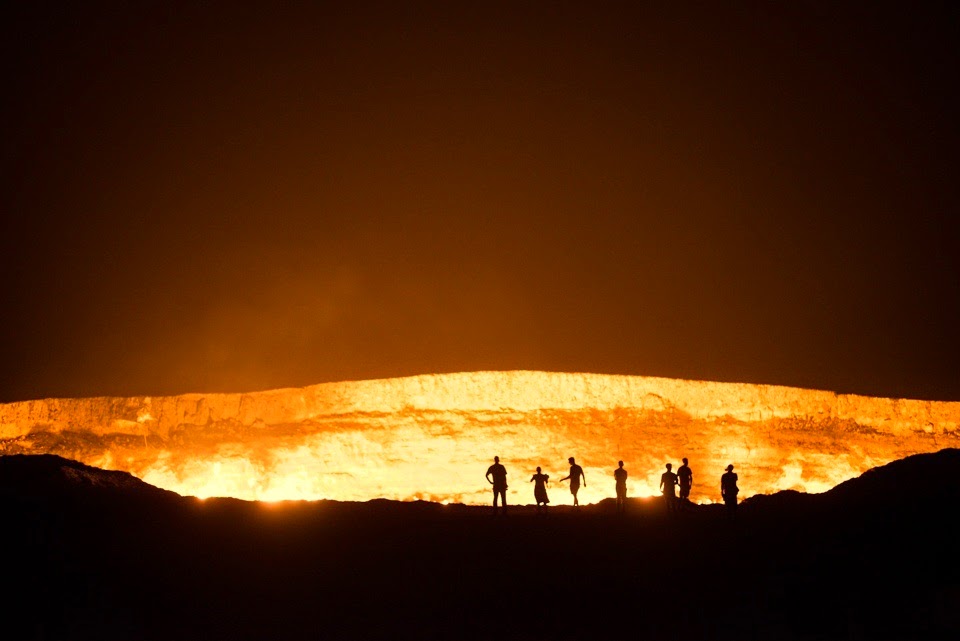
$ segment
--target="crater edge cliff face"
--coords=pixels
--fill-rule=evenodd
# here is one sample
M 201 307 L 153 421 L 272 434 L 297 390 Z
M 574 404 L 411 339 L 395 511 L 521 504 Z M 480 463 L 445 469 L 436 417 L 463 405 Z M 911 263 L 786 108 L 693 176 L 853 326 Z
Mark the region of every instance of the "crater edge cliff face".
M 188 495 L 270 500 L 307 499 L 363 500 L 385 498 L 487 503 L 490 489 L 483 475 L 496 454 L 508 468 L 511 502 L 532 503 L 531 475 L 538 464 L 552 477 L 549 490 L 553 503 L 570 503 L 569 491 L 553 482 L 566 475 L 570 455 L 585 468 L 587 486 L 580 493 L 581 501 L 592 502 L 614 495 L 612 470 L 624 459 L 631 496 L 655 494 L 666 461 L 676 466 L 687 456 L 694 473 L 693 500 L 719 500 L 719 474 L 731 462 L 740 476 L 741 497 L 784 489 L 821 492 L 870 468 L 913 454 L 960 446 L 960 403 L 874 398 L 778 386 L 688 381 L 663 378 L 517 371 L 450 374 L 328 384 L 241 394 L 191 394 L 163 397 L 48 399 L 0 404 L 0 453 L 53 453 L 99 467 L 127 471 L 156 486 Z

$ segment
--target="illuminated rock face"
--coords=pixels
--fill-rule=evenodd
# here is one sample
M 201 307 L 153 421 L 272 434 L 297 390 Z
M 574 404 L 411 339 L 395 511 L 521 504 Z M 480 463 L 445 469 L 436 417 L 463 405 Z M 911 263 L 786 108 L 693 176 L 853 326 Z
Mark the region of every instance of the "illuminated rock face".
M 169 397 L 50 399 L 0 404 L 0 453 L 53 453 L 102 468 L 127 471 L 152 484 L 187 495 L 236 497 L 246 499 L 425 499 L 478 504 L 488 502 L 491 492 L 483 474 L 498 454 L 509 472 L 509 501 L 533 503 L 532 475 L 537 464 L 552 477 L 548 489 L 553 504 L 572 502 L 566 486 L 554 483 L 568 471 L 567 457 L 574 456 L 584 468 L 588 485 L 580 491 L 581 502 L 594 502 L 614 495 L 613 469 L 621 458 L 630 474 L 628 489 L 631 496 L 655 495 L 664 464 L 688 457 L 694 473 L 693 500 L 719 500 L 719 478 L 727 464 L 733 463 L 740 477 L 741 497 L 784 489 L 820 492 L 875 466 L 913 454 L 960 446 L 960 403 L 873 398 L 775 386 L 688 381 L 659 378 L 519 371 L 469 373 L 329 384 L 244 394 L 191 394 Z

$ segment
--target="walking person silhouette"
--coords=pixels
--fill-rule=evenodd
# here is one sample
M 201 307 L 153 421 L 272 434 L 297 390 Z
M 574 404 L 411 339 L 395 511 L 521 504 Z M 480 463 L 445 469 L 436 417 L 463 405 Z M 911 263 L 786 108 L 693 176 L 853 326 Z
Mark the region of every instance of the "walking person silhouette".
M 496 515 L 497 511 L 498 495 L 501 500 L 502 506 L 502 514 L 506 515 L 507 507 L 506 495 L 507 485 L 507 473 L 505 467 L 501 464 L 498 456 L 494 456 L 494 464 L 489 467 L 486 473 L 486 477 L 489 483 L 493 484 L 493 514 Z
M 586 487 L 585 476 L 582 467 L 576 464 L 574 457 L 571 457 L 567 460 L 570 464 L 570 470 L 569 475 L 560 479 L 560 482 L 570 479 L 570 490 L 573 496 L 574 504 L 575 507 L 579 507 L 578 497 L 578 493 L 580 486 L 581 478 L 583 481 L 583 486 Z
M 534 488 L 534 493 L 537 512 L 541 512 L 541 504 L 545 513 L 549 500 L 546 489 L 546 484 L 549 479 L 549 475 L 541 473 L 541 467 L 536 467 L 536 473 L 532 476 L 531 481 L 535 483 Z
M 661 475 L 660 488 L 662 491 L 668 512 L 673 513 L 676 509 L 676 498 L 675 489 L 678 483 L 677 475 L 672 472 L 672 463 L 666 463 L 666 472 Z
M 679 483 L 679 492 L 680 506 L 685 507 L 689 502 L 689 497 L 692 484 L 693 475 L 688 463 L 688 458 L 682 458 L 683 465 L 678 468 L 677 475 Z
M 625 511 L 627 494 L 626 481 L 628 476 L 627 471 L 623 468 L 624 464 L 622 460 L 618 462 L 618 467 L 614 472 L 616 492 L 616 508 L 618 513 L 621 513 Z
M 733 472 L 734 466 L 731 464 L 727 466 L 726 471 L 721 477 L 721 495 L 727 508 L 728 516 L 733 517 L 735 513 L 737 504 L 737 497 L 739 490 L 737 485 L 738 475 Z

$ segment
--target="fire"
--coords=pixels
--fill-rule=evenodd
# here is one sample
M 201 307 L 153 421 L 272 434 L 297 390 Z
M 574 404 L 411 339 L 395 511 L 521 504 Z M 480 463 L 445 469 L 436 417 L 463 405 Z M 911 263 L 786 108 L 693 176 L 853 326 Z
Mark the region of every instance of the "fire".
M 363 501 L 375 498 L 485 504 L 491 496 L 484 474 L 496 454 L 507 468 L 511 503 L 533 503 L 531 476 L 538 465 L 552 477 L 548 489 L 552 503 L 571 504 L 568 488 L 555 482 L 567 473 L 569 455 L 584 467 L 587 485 L 580 490 L 581 503 L 595 502 L 614 495 L 613 470 L 621 459 L 629 473 L 629 496 L 655 496 L 664 464 L 688 457 L 694 473 L 693 500 L 707 502 L 719 499 L 719 477 L 728 463 L 736 465 L 743 497 L 785 489 L 820 493 L 875 466 L 912 454 L 959 446 L 960 403 L 873 398 L 785 387 L 636 377 L 518 371 L 451 374 L 328 384 L 245 394 L 192 394 L 170 397 L 47 399 L 0 405 L 0 453 L 53 453 L 103 468 L 127 471 L 154 485 L 198 498 L 224 496 L 263 501 L 334 499 Z

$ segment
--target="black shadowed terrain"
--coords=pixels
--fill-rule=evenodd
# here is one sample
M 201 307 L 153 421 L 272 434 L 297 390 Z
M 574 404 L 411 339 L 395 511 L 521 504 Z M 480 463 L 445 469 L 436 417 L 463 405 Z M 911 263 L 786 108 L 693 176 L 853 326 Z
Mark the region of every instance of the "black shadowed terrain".
M 785 492 L 744 502 L 731 522 L 720 506 L 697 506 L 671 519 L 656 500 L 632 500 L 627 516 L 617 516 L 611 501 L 579 509 L 554 506 L 545 518 L 524 507 L 494 519 L 485 508 L 382 501 L 261 504 L 225 499 L 198 501 L 153 488 L 124 473 L 102 471 L 53 456 L 0 457 L 4 610 L 0 633 L 3 639 L 600 639 L 604 637 L 702 639 L 942 639 L 960 635 L 960 518 L 960 450 L 943 450 L 877 468 L 820 496 Z M 569 494 L 553 487 L 553 500 L 569 500 Z

